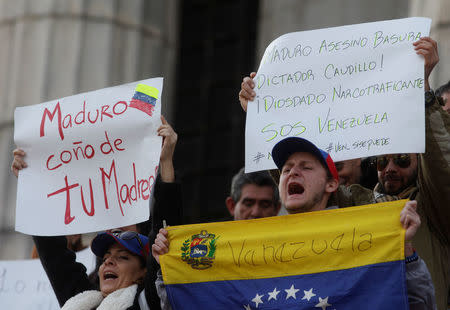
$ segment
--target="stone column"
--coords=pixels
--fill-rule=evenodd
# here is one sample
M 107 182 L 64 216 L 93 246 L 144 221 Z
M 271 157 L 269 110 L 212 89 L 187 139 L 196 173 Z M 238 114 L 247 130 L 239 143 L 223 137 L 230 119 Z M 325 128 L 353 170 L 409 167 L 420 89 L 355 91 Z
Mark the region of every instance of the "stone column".
M 438 45 L 440 60 L 438 64 L 433 71 L 431 78 L 430 85 L 434 90 L 441 85 L 448 82 L 450 79 L 450 1 L 446 0 L 411 0 L 410 9 L 410 16 L 422 16 L 432 18 L 432 24 L 430 36 L 438 42 Z

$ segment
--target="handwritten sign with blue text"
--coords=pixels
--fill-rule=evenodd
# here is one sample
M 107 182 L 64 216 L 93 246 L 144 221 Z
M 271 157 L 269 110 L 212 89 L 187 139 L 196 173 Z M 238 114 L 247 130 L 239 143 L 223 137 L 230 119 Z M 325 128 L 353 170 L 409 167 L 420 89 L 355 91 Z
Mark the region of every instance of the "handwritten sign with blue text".
M 160 125 L 161 98 L 163 82 L 162 78 L 155 78 L 81 94 L 47 102 L 37 105 L 17 108 L 15 112 L 15 130 L 14 134 L 16 145 L 25 151 L 28 167 L 20 171 L 18 182 L 16 216 L 16 230 L 24 233 L 38 235 L 63 235 L 96 231 L 130 225 L 147 220 L 149 216 L 149 202 L 156 177 L 161 149 L 161 137 L 157 136 L 157 129 Z
M 412 43 L 429 34 L 431 20 L 426 18 L 409 18 L 403 19 L 346 26 L 285 34 L 274 41 L 267 47 L 254 80 L 256 99 L 248 104 L 246 128 L 246 172 L 276 168 L 270 154 L 273 146 L 279 141 L 287 137 L 296 136 L 308 139 L 327 152 L 337 161 L 386 153 L 416 153 L 425 151 L 424 106 L 424 78 L 423 57 L 415 53 Z

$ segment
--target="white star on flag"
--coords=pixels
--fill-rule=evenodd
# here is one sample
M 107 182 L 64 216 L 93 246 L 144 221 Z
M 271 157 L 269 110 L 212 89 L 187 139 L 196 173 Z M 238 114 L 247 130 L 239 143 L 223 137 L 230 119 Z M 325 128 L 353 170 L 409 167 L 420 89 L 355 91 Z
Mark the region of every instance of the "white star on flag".
M 328 297 L 327 297 L 324 299 L 323 300 L 320 296 L 319 299 L 319 303 L 314 307 L 321 308 L 323 309 L 321 310 L 326 310 L 327 307 L 332 305 L 330 304 L 328 304 Z
M 271 301 L 269 300 L 273 299 L 277 300 L 277 295 L 281 292 L 276 290 L 278 289 L 274 288 L 274 290 L 273 291 L 268 293 L 269 295 L 268 301 Z
M 312 292 L 313 288 L 312 287 L 309 291 L 305 291 L 304 289 L 304 298 L 303 296 L 302 300 L 307 299 L 305 300 L 310 301 L 311 298 L 317 295 Z
M 293 283 L 290 288 L 291 289 L 285 289 L 285 290 L 287 294 L 286 300 L 290 297 L 294 297 L 292 298 L 296 299 L 296 294 L 299 290 L 300 289 L 295 289 Z
M 252 303 L 253 302 L 255 303 L 255 307 L 258 308 L 259 303 L 263 303 L 262 299 L 261 298 L 265 295 L 260 295 L 257 293 L 255 297 L 252 299 Z
M 251 309 L 250 305 L 244 305 L 245 310 L 251 310 Z

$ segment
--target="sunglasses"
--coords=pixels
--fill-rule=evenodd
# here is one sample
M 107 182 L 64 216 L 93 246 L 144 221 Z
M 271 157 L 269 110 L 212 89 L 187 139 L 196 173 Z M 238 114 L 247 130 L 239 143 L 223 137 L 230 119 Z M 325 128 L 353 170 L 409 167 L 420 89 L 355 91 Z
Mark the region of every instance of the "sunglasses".
M 377 166 L 377 170 L 380 171 L 384 170 L 387 166 L 389 162 L 389 161 L 391 157 L 395 165 L 399 166 L 401 168 L 407 168 L 410 166 L 411 162 L 411 158 L 409 154 L 398 154 L 396 155 L 389 156 L 382 155 L 384 156 L 378 156 L 376 159 Z
M 141 250 L 145 247 L 144 246 L 141 239 L 140 238 L 138 233 L 133 231 L 127 231 L 123 232 L 119 230 L 115 230 L 111 232 L 111 234 L 123 240 L 131 240 L 135 238 L 136 238 L 140 246 Z

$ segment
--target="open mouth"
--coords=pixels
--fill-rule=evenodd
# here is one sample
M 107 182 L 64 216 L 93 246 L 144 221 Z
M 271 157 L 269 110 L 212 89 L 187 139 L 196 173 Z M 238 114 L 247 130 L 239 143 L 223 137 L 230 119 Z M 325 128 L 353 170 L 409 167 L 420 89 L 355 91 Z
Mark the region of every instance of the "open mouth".
M 104 280 L 113 279 L 115 279 L 119 277 L 115 274 L 111 272 L 105 272 L 103 276 Z
M 291 195 L 299 194 L 303 194 L 304 190 L 304 188 L 301 184 L 297 183 L 290 183 L 288 186 L 288 194 Z

